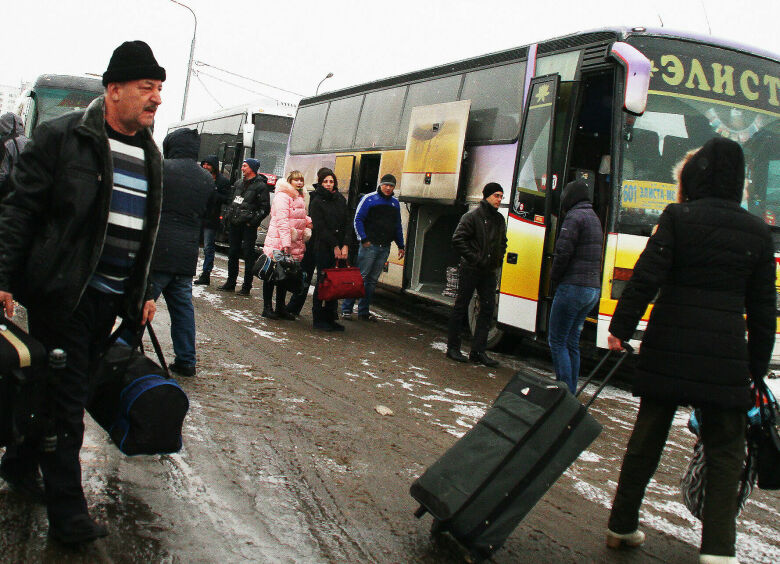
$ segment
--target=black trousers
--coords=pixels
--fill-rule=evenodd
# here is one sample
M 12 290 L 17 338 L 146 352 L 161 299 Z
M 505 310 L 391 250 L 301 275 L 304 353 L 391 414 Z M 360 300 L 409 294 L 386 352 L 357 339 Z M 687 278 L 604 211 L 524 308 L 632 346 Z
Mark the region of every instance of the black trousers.
M 229 229 L 228 276 L 226 283 L 229 286 L 235 286 L 239 271 L 239 259 L 243 257 L 245 264 L 245 269 L 242 287 L 247 289 L 252 287 L 252 271 L 255 260 L 255 244 L 257 236 L 257 228 L 246 225 L 231 225 Z
M 704 502 L 702 513 L 702 530 L 701 553 L 725 556 L 735 556 L 736 520 L 738 504 L 738 484 L 746 454 L 745 432 L 747 424 L 745 410 L 705 406 L 700 409 L 702 413 L 701 430 L 706 462 Z M 677 407 L 678 406 L 642 397 L 636 422 L 624 458 L 617 489 L 610 516 L 608 526 L 611 531 L 622 534 L 633 532 L 638 528 L 639 510 L 647 485 L 657 469 Z
M 496 272 L 494 270 L 488 271 L 482 271 L 459 267 L 458 291 L 449 325 L 448 338 L 448 348 L 454 348 L 459 349 L 461 344 L 461 332 L 464 324 L 467 320 L 468 306 L 476 289 L 480 308 L 472 341 L 471 352 L 484 352 L 487 344 L 487 337 L 492 320 L 495 303 L 495 295 L 497 284 Z
M 285 288 L 272 281 L 263 281 L 263 293 L 264 309 L 270 310 L 274 310 L 272 300 L 274 288 L 276 288 L 276 306 L 275 310 L 277 313 L 286 311 L 285 301 L 287 292 Z
M 8 448 L 1 463 L 13 472 L 34 472 L 39 465 L 43 473 L 49 521 L 57 522 L 78 514 L 87 514 L 87 506 L 81 483 L 81 469 L 79 455 L 84 433 L 84 411 L 88 396 L 88 375 L 95 367 L 99 354 L 103 351 L 120 308 L 122 296 L 107 294 L 88 287 L 73 315 L 63 318 L 52 315 L 48 310 L 28 309 L 29 332 L 49 350 L 61 347 L 67 354 L 67 367 L 59 373 L 53 385 L 54 414 L 58 440 L 54 453 L 40 453 L 37 449 L 26 447 Z
M 336 261 L 335 256 L 332 249 L 328 251 L 317 251 L 313 254 L 317 273 L 315 290 L 313 297 L 313 305 L 312 310 L 314 322 L 322 321 L 329 322 L 338 320 L 338 300 L 324 301 L 319 298 L 317 288 L 323 276 L 323 269 L 335 267 Z
M 305 253 L 301 263 L 301 267 L 306 276 L 306 280 L 309 282 L 299 293 L 293 294 L 287 306 L 287 311 L 296 315 L 299 315 L 306 300 L 316 266 L 315 254 L 313 248 L 307 242 Z

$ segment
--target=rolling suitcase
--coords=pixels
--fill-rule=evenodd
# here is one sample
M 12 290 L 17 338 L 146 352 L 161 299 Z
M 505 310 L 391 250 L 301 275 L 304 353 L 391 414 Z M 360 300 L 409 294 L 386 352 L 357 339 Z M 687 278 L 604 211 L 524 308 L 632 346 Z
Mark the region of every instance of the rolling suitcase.
M 580 454 L 601 433 L 602 425 L 586 411 L 628 355 L 623 353 L 606 376 L 597 391 L 585 406 L 562 383 L 522 371 L 515 374 L 482 419 L 413 483 L 409 492 L 421 505 L 415 514 L 418 518 L 428 512 L 434 517 L 432 533 L 448 532 L 478 560 L 488 557 L 503 544 L 508 536 L 558 478 Z M 609 351 L 591 373 L 576 394 L 581 393 L 610 356 Z

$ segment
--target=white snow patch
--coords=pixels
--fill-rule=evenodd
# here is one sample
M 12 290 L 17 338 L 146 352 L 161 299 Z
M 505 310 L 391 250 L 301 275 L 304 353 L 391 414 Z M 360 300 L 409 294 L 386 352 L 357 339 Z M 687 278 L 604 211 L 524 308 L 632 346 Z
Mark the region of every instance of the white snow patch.
M 435 341 L 431 343 L 431 348 L 432 348 L 441 352 L 446 353 L 447 349 L 447 343 L 446 343 L 442 341 Z
M 287 338 L 278 336 L 275 332 L 271 331 L 264 330 L 254 327 L 244 326 L 252 332 L 273 342 L 278 343 L 285 343 L 289 341 Z

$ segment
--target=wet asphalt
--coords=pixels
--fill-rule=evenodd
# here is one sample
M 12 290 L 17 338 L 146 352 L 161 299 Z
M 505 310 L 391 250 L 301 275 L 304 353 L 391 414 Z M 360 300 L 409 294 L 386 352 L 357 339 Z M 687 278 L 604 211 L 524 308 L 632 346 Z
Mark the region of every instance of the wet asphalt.
M 0 562 L 459 562 L 465 556 L 454 543 L 429 537 L 430 516 L 414 519 L 415 503 L 407 493 L 413 480 L 476 422 L 517 369 L 552 377 L 548 352 L 534 343 L 504 345 L 495 355 L 502 363 L 496 369 L 454 363 L 444 358 L 446 313 L 441 307 L 399 301 L 392 293 L 382 293 L 376 304 L 377 323 L 345 321 L 345 333 L 313 333 L 309 308 L 297 321 L 271 321 L 261 317 L 262 303 L 259 282 L 249 298 L 216 290 L 224 277 L 225 260 L 219 257 L 210 287 L 194 287 L 194 299 L 198 329 L 198 375 L 179 379 L 192 404 L 184 426 L 184 449 L 174 455 L 125 457 L 89 418 L 81 459 L 84 486 L 92 515 L 109 526 L 111 536 L 84 547 L 66 548 L 47 538 L 46 514 L 0 484 Z M 591 409 L 605 430 L 548 492 L 494 556 L 493 562 L 696 562 L 700 526 L 683 505 L 678 487 L 695 439 L 686 428 L 688 413 L 680 409 L 659 469 L 649 488 L 640 519 L 648 540 L 639 550 L 612 551 L 603 546 L 606 522 L 623 452 L 639 404 L 625 387 L 631 371 L 624 371 L 622 384 L 607 387 Z M 737 555 L 741 562 L 780 562 L 780 494 L 756 489 L 738 521 Z M 167 355 L 172 359 L 167 311 L 162 300 L 155 324 Z

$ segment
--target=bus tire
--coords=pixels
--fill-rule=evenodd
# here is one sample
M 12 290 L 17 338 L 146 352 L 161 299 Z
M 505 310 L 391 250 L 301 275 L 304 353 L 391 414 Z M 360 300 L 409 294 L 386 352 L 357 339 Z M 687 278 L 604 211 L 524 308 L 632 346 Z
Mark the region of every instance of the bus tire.
M 494 307 L 494 312 L 487 338 L 487 349 L 492 349 L 498 346 L 504 336 L 504 331 L 498 328 L 496 323 L 497 313 L 497 307 Z M 475 292 L 468 306 L 468 324 L 470 333 L 473 338 L 476 326 L 476 321 L 479 311 L 479 302 L 477 293 Z

